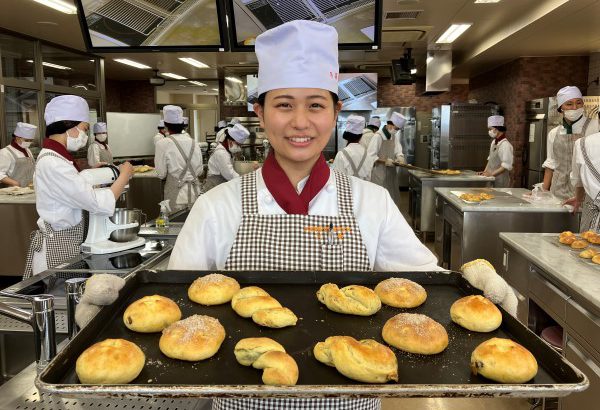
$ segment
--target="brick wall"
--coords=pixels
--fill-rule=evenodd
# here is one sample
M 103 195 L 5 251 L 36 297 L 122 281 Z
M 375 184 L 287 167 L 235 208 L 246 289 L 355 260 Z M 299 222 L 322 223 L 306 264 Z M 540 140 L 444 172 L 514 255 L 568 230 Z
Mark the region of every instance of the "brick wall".
M 566 85 L 576 85 L 586 94 L 589 60 L 588 56 L 567 56 L 563 57 L 526 57 L 515 60 L 493 70 L 470 79 L 468 99 L 476 99 L 480 102 L 494 101 L 503 107 L 507 131 L 507 137 L 514 146 L 515 159 L 512 177 L 514 186 L 518 187 L 522 186 L 523 171 L 523 152 L 527 149 L 526 110 L 525 106 L 526 102 L 533 99 L 555 95 L 560 88 Z
M 416 94 L 415 89 L 415 84 L 411 85 L 393 85 L 391 78 L 380 78 L 378 80 L 378 106 L 384 107 L 403 106 L 414 106 L 419 111 L 431 112 L 432 108 L 443 104 L 447 104 L 455 102 L 466 102 L 468 99 L 469 85 L 465 84 L 453 84 L 450 91 L 436 95 L 426 96 Z
M 119 81 L 107 79 L 105 84 L 106 96 L 106 108 L 107 112 L 151 113 L 157 112 L 154 88 L 148 81 Z

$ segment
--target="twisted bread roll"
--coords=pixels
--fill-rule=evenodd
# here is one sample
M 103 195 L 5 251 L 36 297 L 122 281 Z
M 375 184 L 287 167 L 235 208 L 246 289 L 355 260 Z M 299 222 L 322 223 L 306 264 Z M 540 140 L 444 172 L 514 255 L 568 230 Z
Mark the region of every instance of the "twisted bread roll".
M 224 275 L 214 273 L 196 279 L 191 285 L 188 291 L 188 297 L 195 302 L 204 305 L 217 305 L 229 302 L 232 298 L 240 289 L 239 283 L 234 279 Z
M 398 381 L 398 368 L 397 359 L 394 353 L 387 347 L 371 339 L 367 339 L 359 341 L 349 336 L 333 336 L 327 338 L 324 342 L 320 342 L 316 344 L 313 350 L 314 355 L 317 360 L 327 365 L 334 367 L 342 374 L 351 379 L 367 383 L 385 383 L 390 380 Z
M 317 297 L 319 301 L 327 306 L 332 311 L 345 314 L 351 314 L 363 316 L 369 316 L 374 314 L 380 310 L 381 306 L 381 301 L 375 292 L 367 287 L 356 285 L 352 285 L 339 289 L 336 284 L 328 283 L 321 286 L 317 293 Z
M 243 288 L 234 295 L 231 301 L 232 307 L 236 313 L 245 318 L 252 317 L 253 321 L 262 326 L 274 328 L 280 328 L 288 326 L 294 326 L 297 321 L 296 315 L 289 309 L 283 307 L 276 299 L 272 297 L 263 289 L 255 286 Z
M 264 384 L 271 385 L 296 385 L 299 375 L 298 367 L 294 359 L 286 353 L 282 345 L 271 339 L 267 338 L 247 338 L 239 341 L 234 348 L 234 353 L 238 362 L 243 365 L 247 366 L 251 365 L 257 369 L 264 369 L 262 379 Z
M 252 316 L 252 320 L 259 325 L 272 328 L 280 328 L 297 325 L 297 317 L 290 309 L 283 307 L 278 308 L 264 309 L 256 311 Z

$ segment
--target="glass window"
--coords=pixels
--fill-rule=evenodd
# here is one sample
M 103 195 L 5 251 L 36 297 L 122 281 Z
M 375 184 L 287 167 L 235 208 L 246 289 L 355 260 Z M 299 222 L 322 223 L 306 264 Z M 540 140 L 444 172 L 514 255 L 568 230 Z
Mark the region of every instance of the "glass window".
M 6 132 L 7 138 L 9 143 L 15 129 L 17 122 L 23 122 L 35 125 L 39 127 L 38 116 L 38 92 L 33 90 L 29 90 L 10 87 L 6 87 L 4 98 L 5 106 Z M 39 131 L 38 138 L 31 148 L 35 155 L 39 150 Z
M 35 81 L 34 52 L 34 42 L 27 40 L 14 37 L 0 33 L 0 53 L 3 77 L 6 78 Z
M 96 60 L 91 57 L 48 46 L 43 44 L 42 47 L 42 54 L 44 78 L 44 82 L 47 84 L 77 88 L 83 90 L 96 91 L 95 66 Z

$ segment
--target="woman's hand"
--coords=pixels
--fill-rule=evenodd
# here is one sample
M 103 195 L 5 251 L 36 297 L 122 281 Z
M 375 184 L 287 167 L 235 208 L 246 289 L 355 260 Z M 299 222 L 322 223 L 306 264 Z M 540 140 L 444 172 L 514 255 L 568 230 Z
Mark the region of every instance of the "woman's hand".
M 127 177 L 129 181 L 133 175 L 133 167 L 129 161 L 125 162 L 119 166 L 119 170 L 121 175 L 125 174 Z
M 577 213 L 581 206 L 581 202 L 575 197 L 571 197 L 564 202 L 563 205 L 569 205 L 573 207 L 572 211 L 570 212 L 574 213 Z

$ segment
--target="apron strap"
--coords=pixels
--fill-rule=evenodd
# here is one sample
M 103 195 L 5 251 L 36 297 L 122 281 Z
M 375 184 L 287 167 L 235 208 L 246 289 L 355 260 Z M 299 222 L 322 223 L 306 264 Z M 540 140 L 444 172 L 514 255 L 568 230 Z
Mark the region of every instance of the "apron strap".
M 586 145 L 586 143 L 587 137 L 583 137 L 581 142 L 581 146 L 582 152 L 586 166 L 589 168 L 592 174 L 596 179 L 599 183 L 600 181 L 600 173 L 594 165 L 591 160 L 587 152 Z
M 591 118 L 587 116 L 583 126 L 581 134 L 584 136 L 586 136 L 586 132 L 589 125 L 591 121 Z
M 191 159 L 195 149 L 195 143 L 192 139 L 192 143 L 190 151 L 189 156 L 186 155 L 180 145 L 172 136 L 167 137 L 174 143 L 183 158 L 185 162 L 185 165 L 178 179 L 182 181 L 188 171 L 193 175 L 191 164 Z M 194 181 L 189 181 L 192 182 Z
M 358 176 L 358 172 L 359 170 L 353 161 L 350 155 L 346 150 L 342 150 L 341 152 L 346 158 L 348 160 L 353 171 L 353 176 Z
M 337 191 L 338 205 L 338 211 L 340 216 L 353 216 L 353 205 L 352 190 L 350 184 L 350 180 L 348 176 L 340 172 L 334 170 Z
M 242 210 L 243 216 L 249 215 L 258 214 L 257 190 L 256 185 L 256 172 L 251 172 L 246 174 L 245 174 L 240 177 L 241 181 Z
M 19 159 L 16 154 L 15 151 L 15 149 L 9 145 L 8 147 L 8 149 L 9 147 L 8 152 L 11 154 L 15 161 Z

